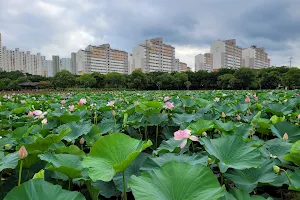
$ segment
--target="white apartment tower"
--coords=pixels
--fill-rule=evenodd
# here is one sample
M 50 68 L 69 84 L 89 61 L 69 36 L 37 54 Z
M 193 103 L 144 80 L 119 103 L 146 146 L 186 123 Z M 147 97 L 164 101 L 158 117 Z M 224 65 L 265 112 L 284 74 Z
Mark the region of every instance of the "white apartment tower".
M 76 74 L 76 53 L 74 52 L 72 53 L 71 54 L 71 72 L 72 74 Z
M 76 54 L 76 66 L 77 70 L 76 74 L 80 75 L 84 73 L 88 73 L 97 72 L 104 74 L 106 74 L 110 72 L 116 72 L 124 74 L 128 74 L 128 53 L 124 51 L 120 50 L 112 49 L 110 48 L 110 44 L 102 44 L 104 45 L 97 46 L 93 46 L 91 45 L 87 46 L 85 50 L 79 50 Z
M 148 40 L 147 40 L 142 43 L 134 48 L 132 53 L 133 57 L 133 65 L 135 69 L 140 69 L 144 72 L 149 72 L 160 71 L 167 72 L 178 71 L 176 70 L 175 61 L 175 49 L 173 46 L 163 43 L 163 38 L 156 38 Z
M 212 71 L 212 57 L 210 53 L 207 53 L 203 54 L 199 54 L 195 56 L 195 72 L 202 70 L 204 70 L 210 72 Z
M 61 58 L 60 61 L 60 68 L 59 66 L 60 71 L 63 70 L 67 70 L 71 72 L 72 74 L 71 62 L 71 58 Z
M 3 51 L 2 48 L 2 41 L 1 32 L 0 34 L 0 71 L 3 71 L 3 66 L 2 62 L 3 64 L 3 60 L 2 51 Z
M 212 69 L 213 71 L 218 70 L 222 68 L 231 68 L 235 69 L 236 68 L 240 68 L 242 65 L 242 48 L 236 45 L 236 40 L 234 39 L 230 39 L 232 40 L 216 41 L 211 45 L 210 50 L 212 62 Z
M 270 59 L 268 58 L 268 54 L 266 53 L 264 48 L 258 48 L 254 45 L 249 48 L 247 48 L 243 49 L 242 53 L 243 63 L 242 61 L 242 66 L 245 67 L 255 69 L 267 68 L 270 67 Z

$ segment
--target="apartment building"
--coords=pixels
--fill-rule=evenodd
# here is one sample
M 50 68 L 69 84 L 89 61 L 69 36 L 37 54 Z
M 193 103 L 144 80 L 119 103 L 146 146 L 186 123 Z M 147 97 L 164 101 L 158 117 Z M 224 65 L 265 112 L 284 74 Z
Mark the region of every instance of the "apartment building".
M 36 55 L 31 54 L 30 51 L 25 52 L 21 51 L 17 48 L 14 50 L 8 50 L 4 45 L 2 48 L 2 70 L 7 72 L 14 71 L 20 71 L 24 73 L 28 73 L 34 75 L 43 75 L 45 56 L 43 56 L 39 53 Z
M 212 70 L 218 70 L 222 68 L 240 68 L 242 65 L 242 48 L 238 46 L 237 47 L 236 40 L 234 39 L 230 39 L 232 40 L 216 41 L 211 45 L 210 50 L 212 62 Z
M 57 72 L 61 71 L 60 70 L 60 59 L 58 55 L 53 55 L 52 58 L 52 75 L 55 76 Z
M 44 63 L 45 63 L 44 66 L 44 75 L 42 76 L 49 77 L 53 77 L 53 73 L 52 60 L 45 60 Z
M 73 52 L 71 54 L 71 72 L 72 74 L 76 74 L 76 54 L 77 53 Z
M 195 72 L 202 70 L 204 70 L 210 72 L 212 71 L 212 57 L 210 53 L 207 53 L 203 54 L 199 54 L 195 56 Z
M 91 45 L 87 46 L 85 50 L 79 50 L 76 54 L 76 62 L 77 74 L 79 74 L 97 72 L 104 74 L 106 74 L 110 72 L 116 72 L 124 74 L 128 74 L 128 53 L 124 51 L 113 49 L 110 48 L 110 44 L 102 44 L 104 45 L 97 46 L 93 46 Z
M 242 66 L 245 67 L 254 69 L 258 69 L 270 67 L 270 58 L 268 58 L 268 54 L 266 53 L 264 48 L 256 48 L 258 47 L 254 45 L 249 48 L 247 48 L 243 49 L 242 54 Z
M 186 63 L 180 62 L 179 63 L 180 72 L 184 72 L 189 71 L 189 68 Z
M 61 58 L 60 61 L 60 69 L 59 67 L 60 71 L 63 70 L 67 70 L 71 72 L 72 74 L 71 62 L 71 58 Z
M 169 72 L 176 71 L 175 62 L 175 49 L 173 46 L 166 44 L 163 42 L 163 38 L 159 37 L 161 38 L 154 38 L 149 40 L 145 40 L 142 44 L 140 44 L 133 49 L 133 64 L 134 68 L 138 68 L 142 69 L 143 72 L 151 72 L 158 71 Z
M 2 65 L 3 61 L 2 50 L 2 41 L 1 32 L 0 35 L 0 72 L 3 71 L 3 63 Z

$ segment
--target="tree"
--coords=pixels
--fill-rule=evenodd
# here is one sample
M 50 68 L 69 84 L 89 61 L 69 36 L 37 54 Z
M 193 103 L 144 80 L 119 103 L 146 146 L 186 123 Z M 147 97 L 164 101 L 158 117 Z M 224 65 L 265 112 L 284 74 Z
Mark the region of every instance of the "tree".
M 181 89 L 186 81 L 188 81 L 188 75 L 184 73 L 182 73 L 178 72 L 174 74 L 173 77 L 173 86 L 178 89 Z
M 123 86 L 125 82 L 125 78 L 122 74 L 115 72 L 111 72 L 107 74 L 105 78 L 105 81 L 108 87 L 112 87 L 114 88 L 121 87 Z
M 172 85 L 174 78 L 171 74 L 167 73 L 163 74 L 157 77 L 157 80 L 162 82 L 161 89 L 174 89 L 173 85 Z
M 134 70 L 130 76 L 129 74 L 128 81 L 129 79 L 129 84 L 128 84 L 130 88 L 139 89 L 145 89 L 147 87 L 148 81 L 146 74 L 144 73 L 140 70 Z
M 11 81 L 12 80 L 7 78 L 3 78 L 1 79 L 0 80 L 0 90 L 4 90 L 8 89 L 8 86 Z
M 270 73 L 266 72 L 262 75 L 261 84 L 262 88 L 267 89 L 273 89 L 277 88 L 280 83 L 281 83 L 281 79 L 280 76 L 281 74 L 277 71 L 271 71 Z
M 284 85 L 288 87 L 289 88 L 291 88 L 300 87 L 300 69 L 296 68 L 290 68 L 287 73 L 286 72 L 284 76 L 283 77 L 283 81 Z
M 55 74 L 52 80 L 52 83 L 55 88 L 66 88 L 74 86 L 75 82 L 75 77 L 72 73 L 67 70 L 63 70 Z
M 186 87 L 188 91 L 190 86 L 191 86 L 191 82 L 189 81 L 185 81 L 184 84 Z
M 80 77 L 76 78 L 76 81 L 81 85 L 79 86 L 88 87 L 93 87 L 97 82 L 97 80 L 90 74 L 82 74 Z
M 217 84 L 220 88 L 224 89 L 228 89 L 232 88 L 232 85 L 230 84 L 230 80 L 234 78 L 234 75 L 232 74 L 225 74 L 223 75 L 222 75 L 217 78 L 218 80 Z
M 256 79 L 256 75 L 254 71 L 252 69 L 246 68 L 241 68 L 236 71 L 235 70 L 234 76 L 240 83 L 241 88 L 244 89 L 251 87 L 252 82 Z
M 96 80 L 96 84 L 94 84 L 94 87 L 97 88 L 103 88 L 105 85 L 105 75 L 102 74 L 98 72 L 94 72 L 91 74 Z

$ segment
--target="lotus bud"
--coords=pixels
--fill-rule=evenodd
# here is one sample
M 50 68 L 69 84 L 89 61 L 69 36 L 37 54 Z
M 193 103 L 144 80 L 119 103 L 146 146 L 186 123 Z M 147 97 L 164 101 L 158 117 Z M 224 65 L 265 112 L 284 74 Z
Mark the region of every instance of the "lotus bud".
M 274 173 L 279 174 L 280 172 L 280 167 L 279 167 L 276 165 L 274 165 L 273 168 Z
M 205 132 L 204 131 L 201 135 L 203 136 L 201 137 L 207 137 L 207 133 Z
M 83 145 L 85 141 L 83 137 L 80 139 L 80 144 Z
M 250 136 L 253 136 L 253 130 L 251 129 L 249 133 Z
M 112 115 L 115 116 L 116 116 L 116 111 L 114 110 L 112 110 Z
M 226 115 L 223 111 L 222 113 L 222 118 L 225 118 L 226 116 Z
M 4 147 L 5 150 L 9 150 L 11 146 L 9 145 L 11 144 L 5 144 Z
M 208 160 L 208 164 L 209 164 L 213 161 L 212 160 L 211 158 L 208 158 L 207 162 Z
M 283 136 L 283 140 L 287 141 L 288 139 L 288 134 L 286 132 Z
M 47 118 L 46 118 L 41 121 L 41 122 L 43 125 L 47 124 Z
M 240 121 L 241 119 L 240 115 L 237 115 L 237 120 Z
M 28 153 L 24 145 L 23 145 L 18 152 L 18 155 L 20 159 L 25 159 L 28 155 Z

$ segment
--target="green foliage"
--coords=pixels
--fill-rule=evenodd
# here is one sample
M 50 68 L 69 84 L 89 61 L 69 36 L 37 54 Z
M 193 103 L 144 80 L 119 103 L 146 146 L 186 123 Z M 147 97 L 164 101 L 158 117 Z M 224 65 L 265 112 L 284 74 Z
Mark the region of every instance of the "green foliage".
M 67 88 L 73 86 L 74 86 L 75 82 L 75 76 L 70 72 L 66 70 L 62 70 L 62 71 L 56 73 L 52 80 L 52 84 L 53 84 L 55 88 Z
M 76 78 L 77 83 L 82 87 L 92 87 L 97 84 L 97 81 L 95 77 L 90 74 L 82 74 L 81 76 Z

